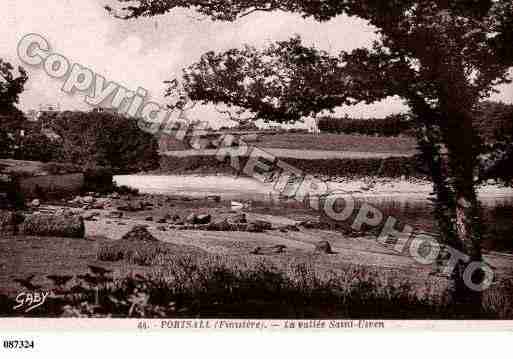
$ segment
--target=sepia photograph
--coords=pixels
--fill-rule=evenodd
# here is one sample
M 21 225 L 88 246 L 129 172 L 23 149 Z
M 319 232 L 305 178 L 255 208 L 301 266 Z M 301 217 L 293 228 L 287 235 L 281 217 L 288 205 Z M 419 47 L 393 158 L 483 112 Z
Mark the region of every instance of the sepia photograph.
M 0 328 L 27 326 L 81 328 L 98 325 L 144 331 L 192 329 L 205 330 L 376 330 L 404 328 L 513 328 L 513 2 L 509 0 L 20 0 L 0 0 L 0 309 Z M 34 348 L 33 340 L 2 338 L 2 350 Z

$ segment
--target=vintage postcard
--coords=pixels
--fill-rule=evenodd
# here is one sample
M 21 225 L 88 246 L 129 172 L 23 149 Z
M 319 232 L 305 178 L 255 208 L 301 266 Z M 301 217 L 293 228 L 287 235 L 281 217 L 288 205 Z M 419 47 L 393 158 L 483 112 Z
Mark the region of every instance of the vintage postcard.
M 419 329 L 471 330 L 513 330 L 513 10 L 512 0 L 479 1 L 403 0 L 82 0 L 1 0 L 0 49 L 0 330 L 93 330 L 97 328 L 146 332 L 193 330 L 340 331 Z M 2 350 L 30 349 L 33 341 L 0 336 Z

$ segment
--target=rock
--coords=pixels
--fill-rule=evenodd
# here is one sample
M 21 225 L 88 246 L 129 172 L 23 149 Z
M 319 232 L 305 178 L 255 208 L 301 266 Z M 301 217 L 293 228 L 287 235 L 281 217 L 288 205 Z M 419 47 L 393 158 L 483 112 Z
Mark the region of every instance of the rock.
M 333 254 L 334 252 L 332 250 L 330 243 L 327 241 L 322 241 L 316 244 L 315 245 L 315 252 L 326 254 Z
M 280 254 L 284 252 L 287 247 L 284 245 L 274 245 L 276 246 L 266 247 L 257 247 L 252 251 L 249 253 L 256 255 L 265 255 Z
M 102 210 L 105 209 L 105 204 L 103 203 L 96 203 L 94 204 L 93 204 L 89 207 L 92 209 Z
M 207 196 L 206 198 L 208 201 L 212 201 L 217 203 L 221 202 L 221 196 L 217 195 L 209 195 L 211 196 Z
M 153 217 L 149 216 L 151 217 L 147 217 L 146 216 L 145 221 L 152 222 L 153 222 L 154 218 L 153 220 Z
M 243 223 L 247 223 L 247 217 L 245 213 L 241 213 L 230 217 L 230 219 L 229 219 L 231 223 L 239 224 Z
M 186 223 L 192 224 L 196 223 L 197 217 L 197 215 L 193 213 L 192 213 L 186 217 L 185 222 Z
M 186 217 L 185 223 L 198 225 L 201 224 L 208 224 L 210 223 L 212 219 L 211 215 L 207 214 L 208 215 L 198 215 L 193 213 Z
M 167 223 L 167 219 L 165 218 L 161 218 L 157 220 L 157 223 L 161 224 L 165 224 Z
M 170 219 L 174 222 L 180 222 L 181 220 L 181 219 L 179 215 L 175 215 Z
M 121 240 L 130 240 L 146 242 L 159 242 L 148 230 L 146 226 L 135 226 L 135 227 L 122 237 Z
M 59 209 L 55 211 L 54 215 L 60 216 L 64 216 L 68 214 L 67 213 L 65 209 Z
M 255 220 L 257 221 L 252 222 L 256 227 L 261 228 L 262 231 L 266 230 L 270 230 L 272 229 L 272 225 L 270 222 L 259 220 Z
M 224 221 L 218 222 L 214 222 L 209 224 L 207 228 L 208 231 L 233 231 L 233 226 L 225 219 Z
M 212 218 L 213 217 L 209 214 L 205 214 L 207 215 L 198 215 L 196 219 L 196 223 L 194 224 L 209 224 L 211 222 Z
M 30 204 L 31 207 L 35 207 L 36 208 L 40 206 L 41 204 L 40 200 L 38 199 L 34 199 Z
M 144 207 L 142 203 L 141 202 L 137 203 L 128 202 L 126 205 L 117 207 L 117 210 L 121 211 L 130 212 L 136 212 L 144 210 Z
M 285 226 L 285 229 L 289 231 L 297 232 L 301 231 L 300 230 L 297 225 L 289 225 Z
M 161 226 L 157 227 L 157 230 L 164 232 L 168 231 L 166 230 L 168 229 L 164 226 Z
M 306 229 L 318 229 L 319 227 L 319 222 L 311 221 L 312 220 L 308 220 L 300 223 L 300 225 Z
M 91 214 L 88 214 L 84 216 L 83 217 L 84 220 L 87 221 L 92 221 L 94 220 L 96 216 L 95 217 L 94 213 L 89 213 Z
M 110 212 L 106 217 L 108 218 L 115 219 L 119 219 L 123 218 L 123 212 L 119 211 L 112 211 L 114 212 Z
M 76 196 L 75 198 L 67 202 L 70 204 L 77 204 L 81 203 L 81 198 L 80 196 Z
M 147 208 L 153 208 L 154 206 L 154 204 L 148 201 L 143 201 L 141 202 L 140 203 L 140 208 L 143 210 Z
M 249 232 L 256 233 L 260 233 L 264 232 L 264 229 L 256 224 L 254 223 L 249 223 L 247 226 L 247 231 Z
M 231 201 L 231 209 L 234 211 L 239 211 L 245 208 L 243 203 L 238 202 L 234 201 Z
M 120 199 L 120 195 L 116 192 L 113 192 L 109 197 L 112 199 Z
M 81 202 L 88 204 L 90 204 L 94 202 L 94 197 L 92 196 L 86 196 L 81 199 Z

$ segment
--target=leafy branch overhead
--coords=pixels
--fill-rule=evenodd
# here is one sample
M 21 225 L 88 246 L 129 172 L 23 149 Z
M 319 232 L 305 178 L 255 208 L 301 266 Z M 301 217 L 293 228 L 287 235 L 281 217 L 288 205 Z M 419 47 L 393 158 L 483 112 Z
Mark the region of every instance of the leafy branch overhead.
M 347 91 L 350 79 L 346 75 L 339 58 L 313 48 L 303 46 L 300 39 L 296 37 L 288 41 L 279 42 L 262 51 L 248 46 L 241 49 L 234 49 L 218 54 L 211 52 L 204 54 L 198 62 L 185 69 L 183 76 L 184 88 L 190 100 L 232 106 L 249 110 L 261 118 L 267 120 L 294 121 L 302 117 L 352 102 Z
M 383 36 L 384 45 L 391 50 L 391 54 L 419 58 L 435 49 L 443 47 L 464 50 L 463 55 L 477 58 L 491 56 L 496 56 L 502 59 L 503 64 L 511 66 L 513 59 L 513 4 L 506 0 L 428 0 L 424 1 L 406 0 L 393 0 L 389 1 L 369 0 L 235 0 L 116 0 L 121 4 L 131 3 L 118 9 L 106 6 L 107 10 L 117 16 L 125 19 L 164 14 L 178 8 L 187 8 L 208 16 L 214 20 L 233 21 L 257 11 L 283 11 L 295 13 L 307 17 L 312 17 L 320 21 L 326 21 L 343 14 L 364 19 L 376 28 L 378 33 Z M 450 38 L 450 43 L 437 41 Z M 473 49 L 478 51 L 473 55 Z M 427 42 L 432 44 L 426 47 Z
M 513 3 L 509 1 L 474 0 L 430 1 L 396 0 L 392 1 L 286 0 L 261 1 L 241 0 L 236 1 L 216 0 L 141 0 L 137 1 L 117 0 L 122 4 L 131 3 L 118 10 L 107 8 L 111 12 L 127 19 L 162 14 L 177 8 L 188 8 L 217 20 L 232 21 L 256 11 L 286 11 L 325 21 L 343 14 L 362 18 L 375 28 L 380 40 L 370 49 L 360 49 L 336 56 L 302 45 L 299 38 L 277 43 L 262 51 L 247 47 L 239 50 L 235 49 L 219 54 L 209 52 L 185 71 L 186 88 L 192 100 L 227 104 L 248 109 L 265 119 L 280 119 L 287 121 L 356 101 L 373 102 L 395 94 L 401 97 L 413 107 L 438 107 L 440 98 L 445 98 L 456 92 L 462 94 L 467 108 L 472 108 L 480 99 L 490 94 L 496 85 L 509 82 L 508 71 L 513 65 Z

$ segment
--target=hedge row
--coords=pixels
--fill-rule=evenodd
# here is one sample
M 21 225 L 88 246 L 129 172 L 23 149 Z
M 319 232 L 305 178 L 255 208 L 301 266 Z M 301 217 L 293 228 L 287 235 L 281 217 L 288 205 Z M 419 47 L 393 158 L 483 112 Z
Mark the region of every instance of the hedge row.
M 321 131 L 326 133 L 347 134 L 375 135 L 380 136 L 388 136 L 411 135 L 413 127 L 411 122 L 406 115 L 398 114 L 400 115 L 392 115 L 385 118 L 354 119 L 348 117 L 342 118 L 324 117 L 319 120 L 318 126 Z
M 420 162 L 417 157 L 391 157 L 384 159 L 375 158 L 367 159 L 313 159 L 279 158 L 284 162 L 301 170 L 309 174 L 333 177 L 360 178 L 370 176 L 377 176 L 391 178 L 398 178 L 403 176 L 420 178 L 424 177 L 424 173 L 421 169 Z M 175 174 L 197 173 L 206 174 L 237 174 L 242 172 L 231 167 L 229 156 L 224 161 L 220 161 L 214 156 L 206 156 L 202 155 L 183 157 L 165 156 L 161 157 L 161 161 L 160 172 L 164 173 Z M 239 168 L 244 168 L 249 157 L 239 157 Z

